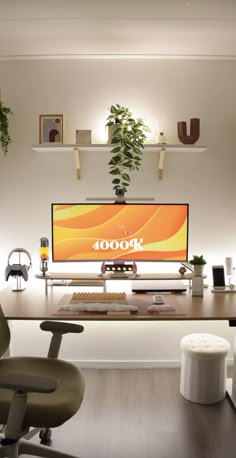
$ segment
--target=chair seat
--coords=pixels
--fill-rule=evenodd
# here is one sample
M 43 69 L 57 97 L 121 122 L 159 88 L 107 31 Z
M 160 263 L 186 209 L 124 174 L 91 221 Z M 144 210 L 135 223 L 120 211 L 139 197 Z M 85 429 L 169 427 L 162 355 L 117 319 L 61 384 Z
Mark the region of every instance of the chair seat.
M 78 367 L 70 362 L 58 359 L 46 358 L 24 357 L 13 357 L 9 358 L 0 359 L 0 372 L 6 373 L 6 371 L 15 371 L 28 372 L 33 374 L 44 375 L 57 379 L 59 383 L 55 392 L 49 394 L 33 393 L 29 393 L 24 422 L 24 427 L 36 427 L 53 428 L 61 425 L 74 415 L 78 410 L 83 399 L 84 389 L 84 378 L 82 373 Z M 0 424 L 6 424 L 10 404 L 12 396 L 12 390 L 0 389 Z M 37 419 L 35 414 L 37 409 Z

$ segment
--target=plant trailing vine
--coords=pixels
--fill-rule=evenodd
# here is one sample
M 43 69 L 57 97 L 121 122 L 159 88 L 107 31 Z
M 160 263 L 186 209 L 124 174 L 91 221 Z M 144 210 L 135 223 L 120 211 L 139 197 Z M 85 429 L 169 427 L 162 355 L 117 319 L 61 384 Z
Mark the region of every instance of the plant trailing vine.
M 112 181 L 114 191 L 121 190 L 126 193 L 131 181 L 129 173 L 135 170 L 139 170 L 143 155 L 144 143 L 147 138 L 145 134 L 146 132 L 150 131 L 149 127 L 145 124 L 143 119 L 141 118 L 134 119 L 129 109 L 118 104 L 110 106 L 110 114 L 107 118 L 107 122 L 106 126 L 114 126 L 116 127 L 112 134 L 112 138 L 111 142 L 114 146 L 111 151 L 112 157 L 108 164 L 110 166 L 109 173 L 114 177 Z
M 6 107 L 0 99 L 0 142 L 1 148 L 4 154 L 4 156 L 7 154 L 9 145 L 11 142 L 11 138 L 9 134 L 9 115 L 13 113 L 12 112 L 10 108 Z

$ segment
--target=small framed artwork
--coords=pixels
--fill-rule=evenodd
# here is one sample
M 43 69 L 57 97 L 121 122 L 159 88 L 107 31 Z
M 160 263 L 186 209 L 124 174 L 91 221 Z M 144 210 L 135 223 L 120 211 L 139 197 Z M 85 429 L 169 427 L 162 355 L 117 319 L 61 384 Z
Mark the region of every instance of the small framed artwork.
M 63 123 L 64 119 L 62 114 L 43 114 L 39 116 L 39 143 L 42 144 L 52 144 L 50 143 L 59 144 L 63 144 L 63 127 L 64 129 Z

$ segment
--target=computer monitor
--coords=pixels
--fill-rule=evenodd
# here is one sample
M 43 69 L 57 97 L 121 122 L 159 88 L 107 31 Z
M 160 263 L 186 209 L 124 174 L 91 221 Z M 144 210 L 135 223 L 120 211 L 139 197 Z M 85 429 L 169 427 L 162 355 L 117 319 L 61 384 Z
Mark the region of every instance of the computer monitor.
M 51 207 L 52 223 L 52 261 L 57 262 L 103 261 L 132 262 L 157 261 L 161 262 L 176 261 L 180 262 L 188 260 L 188 239 L 189 205 L 185 203 L 175 203 L 171 204 L 155 203 L 114 204 L 110 203 L 75 203 L 71 204 L 59 203 L 53 203 Z

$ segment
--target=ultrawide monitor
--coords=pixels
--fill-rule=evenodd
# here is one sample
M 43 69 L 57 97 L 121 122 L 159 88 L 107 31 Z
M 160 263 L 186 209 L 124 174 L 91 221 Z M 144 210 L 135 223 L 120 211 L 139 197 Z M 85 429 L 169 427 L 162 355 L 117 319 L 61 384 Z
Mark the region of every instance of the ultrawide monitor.
M 155 261 L 188 261 L 188 230 L 189 208 L 188 204 L 144 204 L 140 203 L 134 204 L 121 204 L 105 203 L 101 204 L 89 203 L 63 204 L 56 203 L 52 205 L 52 258 L 54 262 L 103 261 L 128 261 L 132 262 Z

